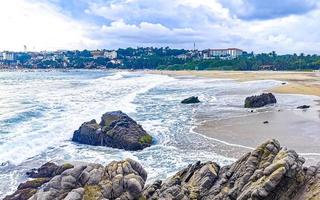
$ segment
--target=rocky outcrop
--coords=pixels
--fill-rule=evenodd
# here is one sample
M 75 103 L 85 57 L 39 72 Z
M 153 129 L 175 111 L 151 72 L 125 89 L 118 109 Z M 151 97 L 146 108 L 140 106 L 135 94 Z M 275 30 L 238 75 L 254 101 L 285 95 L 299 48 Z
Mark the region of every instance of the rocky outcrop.
M 245 155 L 233 164 L 221 167 L 216 162 L 209 162 L 201 163 L 200 161 L 190 165 L 180 171 L 173 176 L 164 181 L 156 181 L 146 186 L 144 185 L 147 178 L 147 174 L 140 164 L 130 159 L 124 161 L 112 162 L 105 167 L 98 164 L 89 164 L 72 167 L 50 178 L 35 179 L 20 185 L 15 195 L 27 188 L 31 188 L 25 193 L 30 200 L 51 199 L 65 199 L 69 200 L 92 199 L 111 199 L 127 200 L 130 199 L 171 199 L 182 200 L 193 199 L 216 200 L 320 200 L 320 162 L 317 166 L 303 167 L 304 159 L 298 155 L 295 151 L 281 147 L 278 141 L 274 140 L 270 140 Z M 6 197 L 6 200 L 21 199 L 23 200 L 27 198 L 14 198 L 17 196 L 11 195 Z M 61 171 L 51 170 L 44 170 L 50 174 L 54 174 Z M 42 169 L 48 169 L 48 167 L 42 167 Z
M 18 188 L 16 193 L 5 198 L 5 200 L 22 200 L 26 199 L 33 200 L 41 200 L 45 199 L 52 200 L 77 200 L 120 199 L 126 200 L 137 199 L 141 196 L 144 185 L 147 178 L 147 174 L 140 164 L 130 159 L 125 159 L 127 160 L 116 162 L 112 162 L 105 167 L 99 164 L 89 164 L 76 166 L 67 170 L 66 170 L 50 179 L 37 184 L 37 186 L 32 188 L 27 194 L 26 198 L 21 198 L 14 195 L 24 190 Z M 39 180 L 40 179 L 35 179 L 31 181 Z M 28 180 L 25 185 L 29 182 Z
M 5 197 L 4 200 L 27 200 L 33 196 L 42 185 L 50 181 L 54 176 L 59 175 L 65 171 L 74 167 L 73 165 L 67 163 L 60 166 L 59 166 L 54 163 L 50 162 L 43 164 L 40 168 L 36 169 L 33 169 L 25 174 L 27 175 L 27 176 L 34 179 L 26 181 L 25 183 L 21 183 L 18 187 L 15 193 L 12 194 Z
M 277 103 L 277 101 L 275 97 L 272 93 L 263 93 L 263 94 L 256 96 L 251 96 L 246 98 L 245 101 L 244 107 L 247 108 L 255 108 L 262 107 L 269 104 L 273 104 Z
M 94 120 L 87 122 L 83 123 L 79 129 L 75 131 L 73 136 L 72 141 L 78 142 L 84 144 L 106 146 L 110 147 L 123 149 L 128 150 L 140 150 L 150 146 L 152 142 L 152 137 L 136 122 L 123 112 L 119 111 L 112 112 L 108 112 L 103 115 L 99 124 Z
M 307 109 L 311 107 L 308 105 L 301 105 L 303 106 L 298 106 L 297 109 Z
M 197 96 L 194 96 L 187 98 L 181 101 L 182 104 L 189 104 L 200 103 L 200 102 Z
M 147 199 L 193 199 L 216 200 L 245 200 L 249 199 L 254 200 L 310 200 L 320 199 L 320 165 L 307 168 L 303 167 L 304 159 L 295 152 L 285 148 L 281 148 L 279 142 L 274 139 L 263 144 L 252 152 L 245 155 L 232 165 L 220 168 L 218 164 L 211 162 L 202 163 L 198 162 L 182 170 L 172 177 L 163 182 L 157 181 L 144 189 L 143 196 Z

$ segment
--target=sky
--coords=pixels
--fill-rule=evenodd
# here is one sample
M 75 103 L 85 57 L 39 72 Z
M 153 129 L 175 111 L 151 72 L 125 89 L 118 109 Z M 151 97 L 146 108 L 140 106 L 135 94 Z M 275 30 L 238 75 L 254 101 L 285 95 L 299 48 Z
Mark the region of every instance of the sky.
M 113 49 L 129 47 L 164 47 L 192 49 L 195 41 L 197 49 L 237 47 L 249 52 L 253 51 L 257 53 L 275 51 L 280 54 L 295 53 L 320 54 L 320 0 L 0 0 L 0 50 L 22 51 L 25 45 L 29 51 L 53 50 L 96 49 Z

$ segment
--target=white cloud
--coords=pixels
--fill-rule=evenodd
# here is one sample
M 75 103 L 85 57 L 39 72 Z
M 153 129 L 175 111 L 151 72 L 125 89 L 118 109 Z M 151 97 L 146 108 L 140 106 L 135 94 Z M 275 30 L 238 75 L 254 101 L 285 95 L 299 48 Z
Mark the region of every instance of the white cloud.
M 180 48 L 192 48 L 193 41 L 197 43 L 199 48 L 230 47 L 237 47 L 242 48 L 248 51 L 263 52 L 267 52 L 275 50 L 280 53 L 290 53 L 297 52 L 314 53 L 318 51 L 317 47 L 320 37 L 318 33 L 312 35 L 310 31 L 317 32 L 316 25 L 320 16 L 319 11 L 315 10 L 303 15 L 290 15 L 279 18 L 264 20 L 242 20 L 232 13 L 232 10 L 226 7 L 217 0 L 178 0 L 174 1 L 168 0 L 157 0 L 153 1 L 143 0 L 123 0 L 125 1 L 96 2 L 90 4 L 87 12 L 93 15 L 101 16 L 112 22 L 104 25 L 99 29 L 97 29 L 95 36 L 100 40 L 102 46 L 120 47 L 135 46 L 170 46 Z M 242 9 L 245 5 L 243 0 L 233 0 L 232 5 L 239 4 L 239 13 L 252 8 Z
M 1 26 L 0 37 L 0 50 L 22 50 L 24 44 L 31 50 L 47 50 L 66 49 L 87 48 L 98 45 L 95 41 L 86 37 L 87 29 L 85 25 L 60 13 L 58 9 L 51 4 L 43 2 L 39 2 L 28 0 L 12 0 L 8 1 L 2 1 L 0 8 L 0 22 Z
M 35 46 L 40 49 L 111 48 L 145 46 L 168 46 L 176 48 L 192 48 L 195 41 L 199 49 L 210 48 L 237 47 L 248 51 L 263 52 L 269 52 L 274 50 L 280 53 L 320 53 L 319 47 L 320 37 L 319 27 L 320 9 L 314 9 L 302 14 L 291 15 L 290 12 L 298 12 L 291 8 L 286 11 L 283 5 L 279 1 L 276 6 L 280 6 L 283 12 L 281 17 L 273 17 L 256 20 L 239 18 L 239 14 L 249 11 L 253 13 L 258 12 L 260 7 L 265 5 L 255 0 L 230 0 L 228 5 L 225 0 L 126 0 L 115 0 L 109 1 L 91 0 L 82 5 L 85 9 L 74 8 L 72 12 L 75 16 L 61 13 L 71 13 L 59 6 L 60 0 L 50 0 L 51 4 L 46 0 L 13 0 L 4 2 L 0 9 L 0 21 L 3 27 L 0 33 L 0 49 L 21 49 L 25 43 L 30 47 Z M 96 23 L 88 24 L 76 18 L 77 14 L 83 17 L 87 16 L 91 19 L 97 19 Z M 247 2 L 258 2 L 254 5 Z M 311 2 L 315 0 L 303 0 Z

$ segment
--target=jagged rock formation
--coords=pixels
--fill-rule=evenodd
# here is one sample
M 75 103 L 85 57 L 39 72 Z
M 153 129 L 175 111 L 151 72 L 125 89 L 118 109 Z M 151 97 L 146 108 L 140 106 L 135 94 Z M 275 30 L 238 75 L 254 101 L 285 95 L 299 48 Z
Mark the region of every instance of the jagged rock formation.
M 246 98 L 245 101 L 244 107 L 247 108 L 255 108 L 262 107 L 269 104 L 273 104 L 277 103 L 277 101 L 275 97 L 272 93 L 263 93 L 263 94 L 256 96 L 251 96 Z
M 164 182 L 157 181 L 146 187 L 143 194 L 146 199 L 193 199 L 216 200 L 245 200 L 249 199 L 254 200 L 312 200 L 320 199 L 320 162 L 318 166 L 306 168 L 303 167 L 304 159 L 298 156 L 298 154 L 294 151 L 281 148 L 279 142 L 274 139 L 263 144 L 252 152 L 245 155 L 232 165 L 220 168 L 216 163 L 212 162 L 202 163 L 198 162 L 182 170 L 175 175 Z
M 48 162 L 40 167 L 39 169 L 32 169 L 31 171 L 26 173 L 28 177 L 33 178 L 35 178 L 19 185 L 16 192 L 4 198 L 4 200 L 26 200 L 36 193 L 38 188 L 44 184 L 50 181 L 54 176 L 59 175 L 65 171 L 74 167 L 73 165 L 67 163 L 60 166 L 50 162 Z
M 187 98 L 181 101 L 182 104 L 189 104 L 200 103 L 199 99 L 197 98 L 199 97 L 193 96 L 188 98 Z
M 75 131 L 73 136 L 72 141 L 78 142 L 83 144 L 107 146 L 110 147 L 123 149 L 128 150 L 140 150 L 150 146 L 152 142 L 152 137 L 143 129 L 141 125 L 137 124 L 134 120 L 124 113 L 120 111 L 115 111 L 113 112 L 108 112 L 103 115 L 99 124 L 94 120 L 87 122 L 83 123 L 79 129 Z
M 138 199 L 141 195 L 145 182 L 147 178 L 147 174 L 140 164 L 130 159 L 125 159 L 127 160 L 116 162 L 112 162 L 105 167 L 99 164 L 89 164 L 76 166 L 66 170 L 59 174 L 53 177 L 44 180 L 47 180 L 33 186 L 31 190 L 24 196 L 16 196 L 24 192 L 24 188 L 19 186 L 18 190 L 12 195 L 6 197 L 5 200 L 45 200 L 43 199 L 52 200 L 58 200 L 62 199 L 67 200 L 73 200 L 116 199 Z M 29 181 L 22 185 L 27 185 Z M 39 180 L 39 178 L 38 178 L 31 181 Z
M 52 178 L 43 178 L 37 182 L 29 193 L 25 192 L 31 200 L 54 199 L 81 200 L 94 199 L 98 200 L 107 199 L 117 199 L 121 200 L 134 199 L 144 200 L 145 199 L 168 199 L 183 200 L 192 199 L 215 200 L 316 200 L 320 199 L 320 162 L 317 166 L 303 167 L 304 159 L 298 155 L 295 151 L 280 147 L 279 141 L 274 140 L 270 140 L 245 155 L 234 163 L 228 166 L 220 167 L 216 162 L 211 162 L 201 163 L 200 161 L 185 168 L 173 176 L 164 181 L 157 181 L 144 187 L 145 182 L 147 178 L 147 174 L 140 164 L 132 160 L 128 159 L 124 161 L 113 162 L 105 167 L 98 164 L 90 164 L 73 167 L 63 171 L 60 175 L 60 170 L 47 170 L 50 175 L 57 174 Z M 20 185 L 16 194 L 29 187 L 30 183 L 27 182 Z M 7 196 L 5 200 L 19 199 L 23 200 L 28 198 L 14 198 L 17 196 Z M 39 171 L 38 169 L 38 174 L 43 174 Z

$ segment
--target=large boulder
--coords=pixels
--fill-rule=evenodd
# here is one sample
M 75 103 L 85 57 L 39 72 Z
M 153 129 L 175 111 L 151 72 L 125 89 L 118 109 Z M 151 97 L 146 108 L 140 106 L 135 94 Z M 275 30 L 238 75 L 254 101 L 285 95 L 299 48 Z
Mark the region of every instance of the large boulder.
M 247 108 L 255 108 L 262 107 L 269 104 L 273 104 L 277 103 L 277 101 L 275 97 L 272 93 L 263 93 L 263 94 L 255 96 L 251 96 L 246 98 L 245 101 L 244 107 Z
M 181 101 L 182 104 L 189 104 L 200 103 L 200 102 L 197 96 L 194 96 L 187 98 Z
M 72 141 L 78 142 L 84 144 L 106 146 L 110 147 L 123 149 L 128 150 L 140 150 L 150 146 L 152 142 L 152 137 L 136 122 L 123 112 L 119 111 L 112 112 L 108 112 L 103 115 L 99 124 L 94 120 L 87 122 L 83 123 L 79 129 L 75 131 L 73 136 Z
M 116 161 L 112 162 L 105 167 L 99 164 L 87 164 L 79 165 L 69 169 L 54 177 L 41 183 L 38 181 L 37 187 L 31 187 L 29 191 L 25 191 L 24 189 L 18 190 L 12 195 L 7 196 L 4 200 L 41 200 L 45 199 L 52 200 L 94 200 L 111 199 L 130 200 L 137 199 L 141 196 L 147 176 L 147 174 L 140 164 L 135 161 L 127 158 L 126 160 L 117 162 Z M 19 192 L 25 196 L 18 196 Z M 39 179 L 35 179 L 31 181 L 38 180 Z

